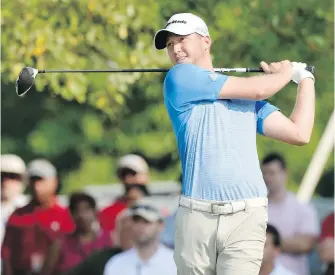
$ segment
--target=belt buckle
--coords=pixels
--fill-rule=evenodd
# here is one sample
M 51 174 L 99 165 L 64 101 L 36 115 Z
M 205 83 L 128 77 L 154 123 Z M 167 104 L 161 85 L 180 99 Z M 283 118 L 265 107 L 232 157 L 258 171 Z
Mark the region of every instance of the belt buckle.
M 218 207 L 223 206 L 224 206 L 228 203 L 211 203 L 211 212 L 216 215 L 220 215 Z M 215 212 L 215 209 L 214 207 L 216 206 L 217 208 Z
M 215 214 L 214 211 L 215 213 L 214 208 L 217 204 L 213 203 L 211 203 L 211 204 L 211 213 L 214 214 Z
M 220 203 L 212 203 L 211 206 L 211 210 L 213 214 L 214 212 L 214 208 L 215 206 L 219 207 L 223 207 L 227 205 L 232 205 L 232 203 L 230 202 L 224 202 Z M 223 215 L 228 214 L 229 210 L 228 212 L 226 211 L 219 211 L 218 207 L 217 210 L 215 214 L 219 215 Z

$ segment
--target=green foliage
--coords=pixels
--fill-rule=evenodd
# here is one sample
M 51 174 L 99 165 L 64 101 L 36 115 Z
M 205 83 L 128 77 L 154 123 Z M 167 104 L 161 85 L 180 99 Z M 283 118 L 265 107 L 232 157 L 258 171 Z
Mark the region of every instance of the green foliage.
M 152 179 L 177 179 L 180 169 L 175 139 L 163 102 L 162 85 L 164 74 L 49 74 L 37 76 L 34 89 L 22 100 L 14 95 L 14 83 L 21 68 L 26 65 L 41 69 L 85 69 L 170 67 L 169 61 L 165 51 L 155 51 L 152 37 L 173 13 L 189 11 L 201 16 L 208 24 L 212 39 L 212 55 L 216 67 L 234 67 L 257 66 L 261 60 L 272 61 L 287 59 L 306 62 L 317 67 L 316 79 L 317 101 L 315 126 L 311 143 L 302 147 L 296 147 L 259 137 L 258 142 L 260 159 L 271 150 L 281 151 L 287 159 L 291 174 L 291 188 L 296 189 L 309 163 L 333 108 L 334 77 L 333 72 L 333 42 L 334 38 L 333 1 L 302 1 L 233 0 L 225 1 L 210 0 L 176 1 L 134 0 L 100 1 L 35 0 L 31 1 L 4 1 L 2 5 L 2 47 L 2 152 L 11 152 L 19 154 L 27 161 L 38 156 L 48 157 L 57 165 L 66 184 L 65 193 L 87 184 L 100 184 L 115 181 L 115 163 L 120 155 L 130 152 L 136 152 L 145 156 L 153 168 Z M 289 115 L 294 105 L 297 85 L 292 84 L 270 100 L 280 107 L 285 115 Z M 327 169 L 334 164 L 332 158 L 327 164 Z

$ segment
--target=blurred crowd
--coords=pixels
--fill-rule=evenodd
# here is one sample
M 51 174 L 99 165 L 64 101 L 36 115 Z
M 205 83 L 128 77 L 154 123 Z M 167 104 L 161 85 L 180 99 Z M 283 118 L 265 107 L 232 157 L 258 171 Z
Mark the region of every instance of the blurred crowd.
M 99 210 L 95 198 L 84 191 L 69 194 L 68 204 L 65 208 L 59 203 L 58 196 L 61 186 L 55 166 L 46 159 L 35 159 L 26 164 L 19 156 L 10 154 L 1 155 L 1 243 L 1 266 L 2 274 L 9 275 L 83 275 L 87 274 L 104 275 L 122 274 L 127 275 L 147 275 L 151 274 L 170 275 L 177 274 L 173 256 L 174 213 L 167 215 L 153 204 L 148 187 L 150 170 L 146 161 L 140 156 L 131 154 L 123 157 L 119 160 L 116 173 L 124 189 L 123 195 L 112 201 L 109 206 Z M 261 165 L 264 179 L 268 188 L 268 212 L 269 216 L 263 262 L 260 271 L 260 275 L 293 275 L 310 275 L 308 255 L 312 250 L 316 249 L 323 265 L 320 269 L 321 274 L 334 274 L 334 212 L 330 213 L 320 224 L 316 211 L 311 204 L 300 203 L 294 193 L 287 190 L 288 171 L 285 160 L 280 154 L 271 153 L 262 160 Z M 25 197 L 24 192 L 30 195 Z M 179 180 L 181 184 L 182 175 Z

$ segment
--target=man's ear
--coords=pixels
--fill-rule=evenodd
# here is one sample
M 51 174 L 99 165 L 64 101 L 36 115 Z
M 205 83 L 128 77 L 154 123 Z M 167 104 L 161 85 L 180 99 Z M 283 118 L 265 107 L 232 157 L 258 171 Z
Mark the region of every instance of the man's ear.
M 204 49 L 209 50 L 211 46 L 211 38 L 209 36 L 205 36 L 204 38 L 203 36 L 203 41 L 205 42 L 206 46 L 206 48 Z
M 55 188 L 55 194 L 59 194 L 59 193 L 61 189 L 61 184 L 59 179 L 57 178 L 52 179 L 54 180 Z

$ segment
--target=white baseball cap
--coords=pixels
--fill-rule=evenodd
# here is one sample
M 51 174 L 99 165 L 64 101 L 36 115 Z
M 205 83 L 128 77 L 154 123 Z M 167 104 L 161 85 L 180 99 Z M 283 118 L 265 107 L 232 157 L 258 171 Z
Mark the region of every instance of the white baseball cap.
M 1 172 L 12 173 L 22 175 L 24 174 L 26 170 L 26 166 L 24 161 L 18 156 L 13 154 L 3 154 L 5 155 L 1 155 Z
M 180 13 L 172 16 L 168 21 L 164 29 L 159 30 L 155 35 L 154 41 L 156 49 L 160 50 L 165 48 L 166 46 L 167 34 L 172 33 L 179 35 L 189 35 L 193 33 L 196 33 L 202 36 L 210 36 L 209 33 L 208 28 L 204 21 L 199 17 L 190 13 Z
M 141 217 L 150 222 L 163 221 L 164 218 L 162 214 L 157 207 L 156 207 L 151 203 L 148 201 L 144 200 L 140 200 L 133 206 L 130 209 L 131 216 L 137 216 Z
M 57 177 L 57 172 L 55 166 L 45 159 L 35 159 L 28 164 L 27 170 L 29 177 L 38 176 L 36 177 L 46 178 L 50 178 Z
M 120 169 L 127 168 L 132 170 L 138 173 L 148 173 L 149 171 L 149 167 L 146 161 L 141 156 L 133 154 L 129 154 L 124 156 L 119 160 L 118 166 L 118 170 Z

